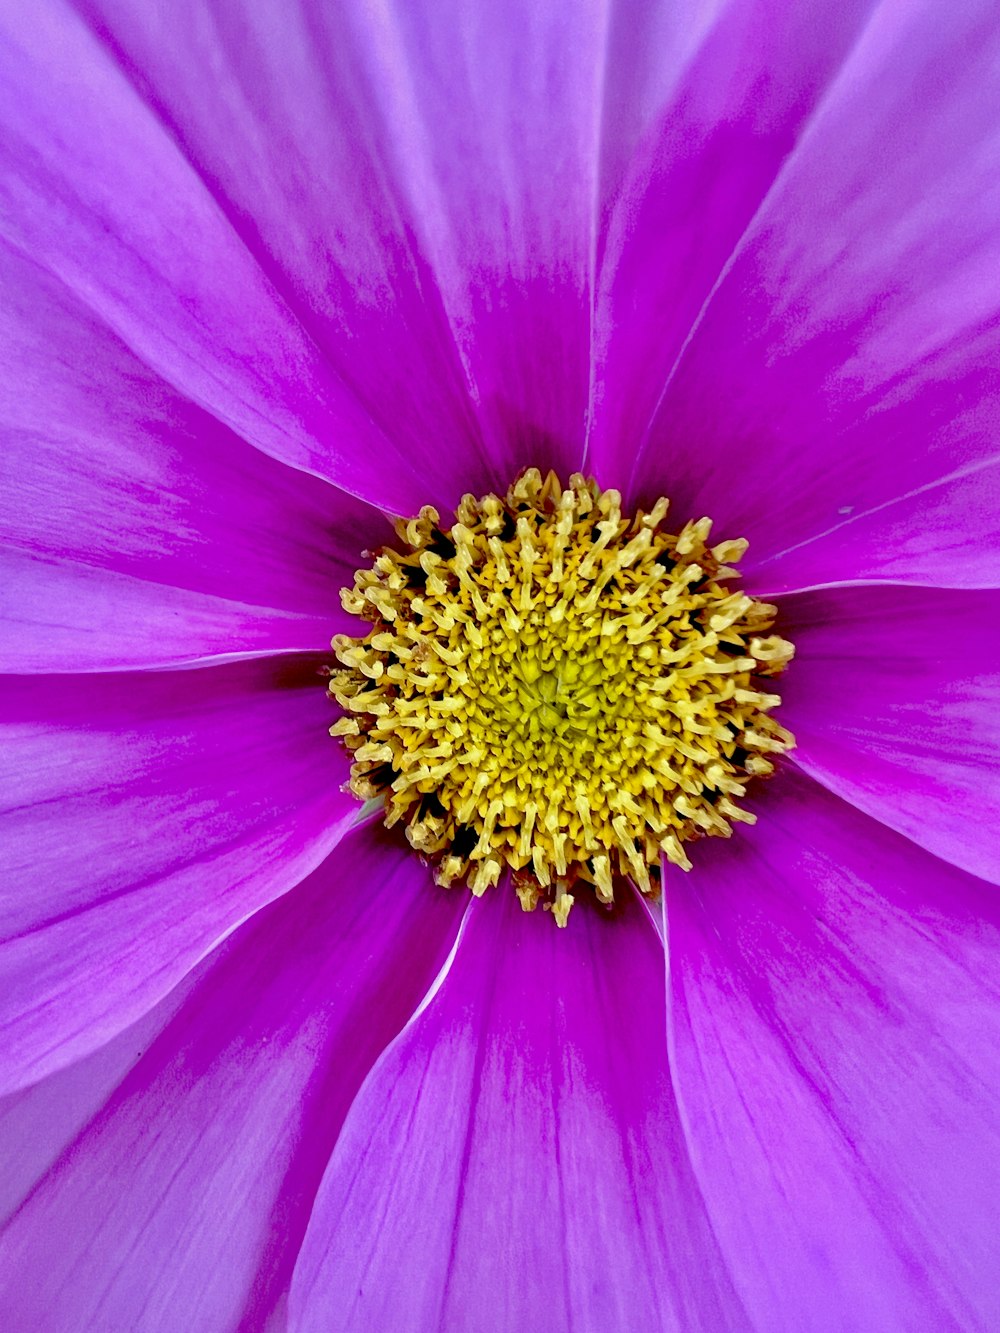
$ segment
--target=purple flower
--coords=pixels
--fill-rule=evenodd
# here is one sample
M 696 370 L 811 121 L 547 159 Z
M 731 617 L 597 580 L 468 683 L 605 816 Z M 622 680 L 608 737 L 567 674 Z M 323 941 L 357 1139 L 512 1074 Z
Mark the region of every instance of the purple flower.
M 52 2 L 8 7 L 0 41 L 0 343 L 5 387 L 0 502 L 4 763 L 0 1019 L 0 1323 L 19 1332 L 263 1330 L 987 1330 L 999 1327 L 1000 775 L 1000 398 L 1000 26 L 995 5 L 781 2 L 560 4 L 553 0 L 344 0 L 331 4 Z M 586 903 L 561 932 L 500 885 L 479 898 L 439 888 L 404 840 L 357 807 L 319 676 L 333 634 L 358 634 L 338 595 L 390 530 L 385 518 L 505 488 L 530 466 L 592 475 L 635 509 L 668 494 L 679 523 L 711 514 L 720 536 L 750 538 L 743 587 L 774 604 L 797 658 L 781 682 L 782 716 L 798 747 L 748 799 L 758 824 L 692 846 L 692 872 L 664 868 L 663 912 L 623 893 L 613 914 Z

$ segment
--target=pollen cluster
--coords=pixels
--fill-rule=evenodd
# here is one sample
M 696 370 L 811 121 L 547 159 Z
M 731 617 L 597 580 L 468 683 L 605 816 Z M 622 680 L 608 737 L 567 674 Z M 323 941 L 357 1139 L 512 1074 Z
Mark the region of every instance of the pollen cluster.
M 663 530 L 667 500 L 631 518 L 622 515 L 620 494 L 574 474 L 567 487 L 531 468 L 503 496 L 463 497 L 449 529 L 430 506 L 396 527 L 401 549 L 382 548 L 341 595 L 345 608 L 370 623 L 367 632 L 332 640 L 341 669 L 331 671 L 329 689 L 344 713 L 331 729 L 352 754 L 350 789 L 361 799 L 381 798 L 387 824 L 405 823 L 407 840 L 434 865 L 439 884 L 465 883 L 480 895 L 508 870 L 525 911 L 543 903 L 564 926 L 576 894 L 587 884 L 603 904 L 613 902 L 616 881 L 628 878 L 648 896 L 659 890 L 661 858 L 688 870 L 685 844 L 702 835 L 730 835 L 733 821 L 754 822 L 738 804 L 750 778 L 771 774 L 774 757 L 794 744 L 791 735 L 770 716 L 780 697 L 767 691 L 764 678 L 777 676 L 792 657 L 793 646 L 772 632 L 776 608 L 727 587 L 747 542 L 735 539 L 709 547 L 711 521 L 703 518 L 674 535 Z

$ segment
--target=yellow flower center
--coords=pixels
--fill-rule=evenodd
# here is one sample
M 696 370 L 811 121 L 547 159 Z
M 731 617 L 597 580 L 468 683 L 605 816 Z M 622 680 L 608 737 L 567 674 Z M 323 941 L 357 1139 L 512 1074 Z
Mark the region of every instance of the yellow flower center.
M 566 488 L 531 468 L 503 496 L 464 497 L 448 530 L 431 507 L 396 527 L 403 549 L 383 548 L 341 596 L 346 609 L 372 623 L 367 632 L 332 640 L 341 669 L 331 672 L 330 692 L 346 714 L 330 729 L 352 752 L 351 790 L 362 799 L 382 798 L 388 825 L 404 820 L 410 844 L 433 863 L 439 884 L 463 882 L 480 895 L 508 869 L 525 911 L 543 901 L 564 926 L 576 893 L 589 884 L 601 902 L 613 902 L 616 879 L 630 878 L 645 895 L 659 892 L 661 857 L 688 870 L 684 844 L 703 834 L 729 836 L 732 821 L 754 822 L 737 804 L 750 778 L 772 773 L 773 757 L 793 745 L 792 735 L 769 716 L 780 697 L 766 691 L 761 678 L 777 676 L 792 657 L 793 646 L 770 631 L 776 608 L 726 587 L 747 544 L 739 539 L 709 547 L 710 519 L 687 524 L 678 535 L 662 531 L 667 500 L 629 519 L 621 514 L 621 496 L 575 473 Z

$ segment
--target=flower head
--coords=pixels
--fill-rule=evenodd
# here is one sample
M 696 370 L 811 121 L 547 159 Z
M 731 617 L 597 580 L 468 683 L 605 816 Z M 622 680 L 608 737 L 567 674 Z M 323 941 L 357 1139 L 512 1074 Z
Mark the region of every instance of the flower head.
M 454 524 L 443 530 L 433 507 L 398 525 L 408 553 L 385 549 L 342 595 L 345 609 L 375 622 L 361 638 L 338 635 L 333 644 L 344 670 L 334 671 L 329 689 L 346 714 L 331 728 L 353 754 L 351 789 L 362 799 L 384 796 L 387 825 L 404 820 L 410 845 L 435 859 L 439 884 L 465 877 L 478 896 L 510 869 L 524 910 L 533 910 L 547 891 L 556 922 L 565 927 L 578 884 L 591 884 L 601 903 L 614 902 L 614 878 L 627 876 L 644 895 L 659 895 L 661 857 L 690 870 L 683 843 L 703 834 L 731 836 L 733 820 L 756 822 L 732 800 L 744 796 L 748 778 L 773 773 L 772 759 L 792 744 L 792 736 L 768 715 L 780 696 L 762 691 L 760 678 L 781 672 L 793 647 L 770 631 L 776 608 L 724 587 L 747 544 L 736 540 L 708 547 L 711 520 L 690 523 L 675 537 L 661 531 L 667 500 L 630 520 L 622 515 L 620 496 L 574 474 L 567 487 L 531 468 L 501 497 L 463 497 Z
M 827 3 L 306 2 L 47 0 L 0 16 L 1 670 L 5 777 L 0 815 L 0 1325 L 31 1333 L 364 1330 L 987 1330 L 997 1327 L 1000 1057 L 998 467 L 1000 26 L 995 7 Z

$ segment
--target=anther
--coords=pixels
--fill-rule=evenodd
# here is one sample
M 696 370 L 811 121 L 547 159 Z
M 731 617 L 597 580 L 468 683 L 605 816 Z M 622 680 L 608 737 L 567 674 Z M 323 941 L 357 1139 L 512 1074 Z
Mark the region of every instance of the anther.
M 479 896 L 508 876 L 526 912 L 543 902 L 558 925 L 566 926 L 574 900 L 589 886 L 597 903 L 610 906 L 626 880 L 647 896 L 659 893 L 663 864 L 690 869 L 687 845 L 701 836 L 730 836 L 733 823 L 754 821 L 738 804 L 751 780 L 767 776 L 794 738 L 770 716 L 780 697 L 767 687 L 792 658 L 792 646 L 773 631 L 776 608 L 726 586 L 747 546 L 742 538 L 709 545 L 711 520 L 690 521 L 676 536 L 663 530 L 667 500 L 630 519 L 622 513 L 620 494 L 574 473 L 566 486 L 529 468 L 503 496 L 463 496 L 449 529 L 430 505 L 395 526 L 402 548 L 383 548 L 340 596 L 345 609 L 364 620 L 356 636 L 338 635 L 332 644 L 340 666 L 329 673 L 329 691 L 344 713 L 330 729 L 351 754 L 351 790 L 363 799 L 382 797 L 387 825 L 404 824 L 411 847 L 432 862 L 435 880 L 445 886 L 463 882 Z

